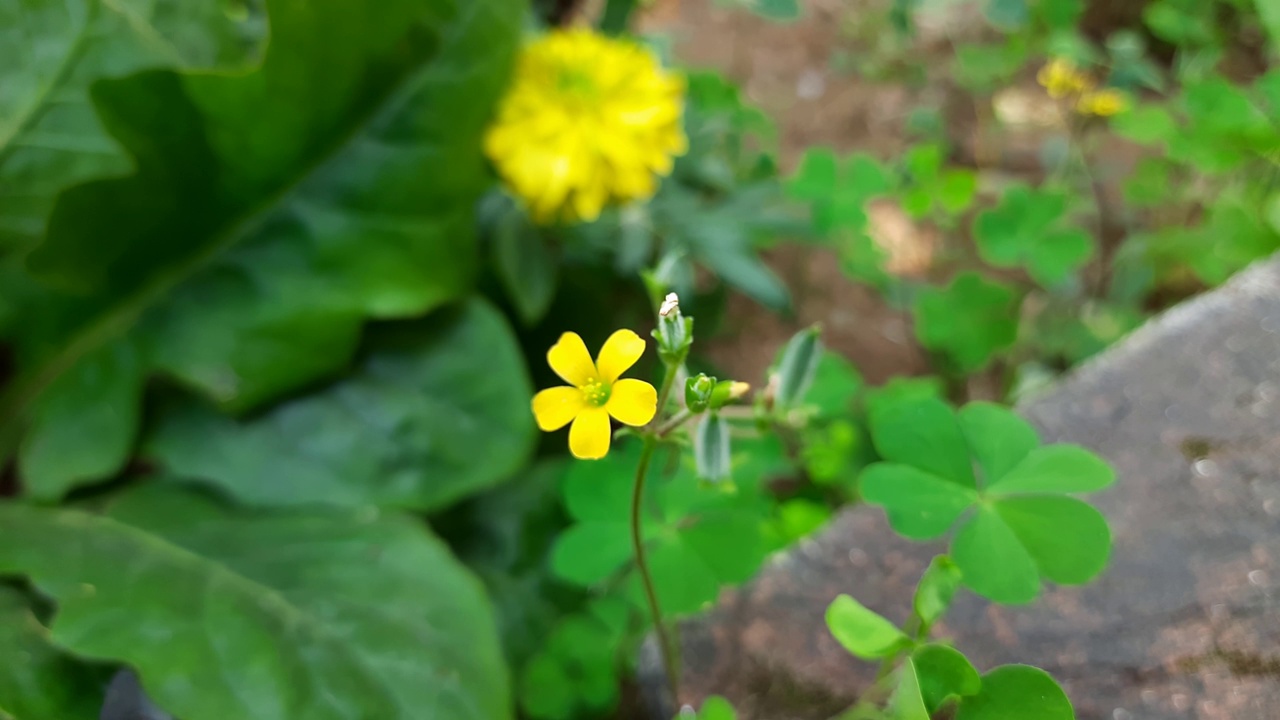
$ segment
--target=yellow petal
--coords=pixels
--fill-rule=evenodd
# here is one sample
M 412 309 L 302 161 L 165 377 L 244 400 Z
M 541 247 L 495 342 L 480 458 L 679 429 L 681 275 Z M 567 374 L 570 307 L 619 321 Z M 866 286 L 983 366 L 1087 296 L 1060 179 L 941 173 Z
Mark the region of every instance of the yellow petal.
M 603 408 L 594 408 L 588 407 L 578 414 L 574 420 L 569 432 L 569 446 L 572 454 L 579 459 L 596 459 L 603 458 L 609 450 L 611 435 L 611 429 L 608 412 Z
M 586 346 L 580 336 L 572 332 L 561 334 L 560 340 L 548 352 L 547 358 L 550 366 L 565 381 L 576 387 L 580 387 L 596 380 L 596 370 Z
M 650 422 L 656 414 L 657 406 L 657 391 L 650 383 L 634 379 L 620 379 L 612 385 L 610 398 L 605 407 L 609 414 L 624 424 L 635 426 L 642 426 Z
M 632 330 L 622 329 L 612 334 L 605 343 L 598 356 L 596 364 L 600 378 L 607 382 L 612 382 L 633 365 L 641 356 L 645 349 L 645 341 Z
M 532 410 L 539 428 L 544 431 L 555 431 L 567 425 L 586 407 L 582 392 L 576 388 L 563 386 L 542 390 L 535 395 L 532 401 Z

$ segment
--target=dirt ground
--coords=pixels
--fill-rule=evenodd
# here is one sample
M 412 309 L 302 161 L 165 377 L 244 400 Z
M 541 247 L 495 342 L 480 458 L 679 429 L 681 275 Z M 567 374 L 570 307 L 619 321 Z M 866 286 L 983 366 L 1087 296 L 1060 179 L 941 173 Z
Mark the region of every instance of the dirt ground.
M 904 148 L 903 123 L 920 98 L 900 84 L 880 84 L 832 69 L 831 57 L 842 46 L 841 29 L 865 2 L 854 0 L 805 0 L 802 20 L 785 24 L 766 21 L 742 10 L 719 6 L 712 0 L 659 0 L 643 15 L 644 28 L 669 35 L 683 64 L 720 70 L 740 84 L 746 96 L 777 121 L 784 168 L 792 168 L 804 147 L 826 144 L 841 152 L 863 150 L 885 158 Z M 850 358 L 872 383 L 897 375 L 924 373 L 927 359 L 913 341 L 909 314 L 889 307 L 873 290 L 855 285 L 842 274 L 830 250 L 790 247 L 773 252 L 769 260 L 794 293 L 795 315 L 786 319 L 767 312 L 741 296 L 732 298 L 725 333 L 708 352 L 717 363 L 742 378 L 761 378 L 778 347 L 798 329 L 821 322 L 827 344 Z M 932 239 L 892 208 L 876 208 L 871 219 L 883 237 L 907 254 L 927 252 Z

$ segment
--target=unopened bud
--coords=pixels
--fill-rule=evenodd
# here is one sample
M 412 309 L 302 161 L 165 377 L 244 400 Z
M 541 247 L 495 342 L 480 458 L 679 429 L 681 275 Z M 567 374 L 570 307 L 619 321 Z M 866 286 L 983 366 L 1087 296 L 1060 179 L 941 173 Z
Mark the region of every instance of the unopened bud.
M 680 366 L 687 356 L 693 341 L 693 319 L 681 315 L 677 293 L 668 293 L 659 308 L 657 326 L 653 332 L 660 358 L 669 366 Z
M 679 299 L 677 293 L 671 292 L 666 295 L 661 305 L 658 313 L 660 318 L 667 318 L 673 313 L 679 310 Z
M 750 385 L 744 382 L 727 380 L 718 382 L 711 394 L 710 403 L 710 408 L 715 410 L 742 398 L 750 391 Z
M 708 409 L 711 404 L 714 392 L 718 386 L 715 378 L 700 373 L 698 376 L 689 378 L 686 382 L 685 391 L 685 401 L 689 412 L 700 413 Z

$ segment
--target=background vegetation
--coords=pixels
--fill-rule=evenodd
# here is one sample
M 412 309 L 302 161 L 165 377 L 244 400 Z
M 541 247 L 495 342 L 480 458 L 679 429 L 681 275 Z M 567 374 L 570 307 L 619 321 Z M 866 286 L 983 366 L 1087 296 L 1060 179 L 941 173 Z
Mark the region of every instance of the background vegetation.
M 645 501 L 645 536 L 659 597 L 668 615 L 694 614 L 848 504 L 876 504 L 906 537 L 941 537 L 958 521 L 950 553 L 914 600 L 921 640 L 941 609 L 920 605 L 956 564 L 968 589 L 1002 603 L 1032 602 L 1044 582 L 1083 583 L 1103 569 L 1111 540 L 1100 515 L 1071 495 L 1102 489 L 1112 478 L 1091 455 L 1045 445 L 1001 403 L 1011 403 L 1095 354 L 1155 313 L 1280 248 L 1280 72 L 1272 68 L 1280 4 L 1267 0 L 1154 0 L 1104 23 L 1080 0 L 981 0 L 978 39 L 948 39 L 945 63 L 917 54 L 918 20 L 945 1 L 899 0 L 849 11 L 835 69 L 913 88 L 946 77 L 947 102 L 923 103 L 903 119 L 912 144 L 900 153 L 811 147 L 783 168 L 774 123 L 721 74 L 685 67 L 687 150 L 651 201 L 608 210 L 595 222 L 540 228 L 498 184 L 481 144 L 523 38 L 554 24 L 598 22 L 610 34 L 636 30 L 633 2 L 573 3 L 512 0 L 0 0 L 0 672 L 0 717 L 28 720 L 96 718 L 112 673 L 131 666 L 157 704 L 179 718 L 581 718 L 633 712 L 636 647 L 649 628 L 628 543 L 627 504 L 638 448 L 624 442 L 599 463 L 569 462 L 559 436 L 539 446 L 528 399 L 552 380 L 542 357 L 561 331 L 577 330 L 594 346 L 614 327 L 649 328 L 655 291 L 676 290 L 707 341 L 750 299 L 753 313 L 789 313 L 793 294 L 769 263 L 789 252 L 831 252 L 847 279 L 908 314 L 931 373 L 870 387 L 853 364 L 802 331 L 811 359 L 788 394 L 776 394 L 787 348 L 766 377 L 741 377 L 763 391 L 735 417 L 731 462 L 715 472 L 675 449 Z M 832 606 L 832 632 L 857 656 L 908 658 L 909 679 L 958 665 L 943 644 L 902 644 L 850 597 Z M 1125 111 L 1106 117 L 1081 113 L 1071 97 L 1019 104 L 1042 66 L 1056 57 L 1129 99 Z M 949 694 L 970 699 L 969 720 L 998 717 L 999 701 L 1043 688 L 1040 675 L 978 674 L 966 661 L 954 691 L 893 712 L 927 719 Z M 922 268 L 903 274 L 868 213 L 887 204 L 942 240 Z M 1030 127 L 1029 171 L 1004 174 L 1001 139 Z M 784 23 L 803 11 L 795 0 L 724 2 Z M 697 344 L 688 371 L 727 376 Z M 1034 532 L 1049 523 L 1079 540 L 1066 550 Z M 947 482 L 924 494 L 902 492 L 922 472 Z M 1001 498 L 998 485 L 1035 490 L 1036 498 Z M 979 533 L 998 514 L 1014 534 Z M 946 521 L 921 522 L 922 511 L 942 505 Z M 659 375 L 651 355 L 635 375 Z M 729 717 L 716 700 L 701 717 Z M 1071 717 L 1057 704 L 1043 718 Z

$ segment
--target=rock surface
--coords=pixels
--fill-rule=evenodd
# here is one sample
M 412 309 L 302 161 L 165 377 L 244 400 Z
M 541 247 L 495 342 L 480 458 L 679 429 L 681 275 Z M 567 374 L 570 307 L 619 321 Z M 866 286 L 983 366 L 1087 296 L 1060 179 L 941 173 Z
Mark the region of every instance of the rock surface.
M 1118 470 L 1118 485 L 1092 499 L 1111 522 L 1115 550 L 1105 575 L 1086 587 L 1048 589 L 1033 606 L 1014 608 L 996 606 L 963 592 L 939 631 L 982 668 L 1021 661 L 1046 668 L 1065 686 L 1081 720 L 1275 720 L 1280 717 L 1280 260 L 1256 265 L 1220 289 L 1167 312 L 1020 410 L 1051 441 L 1082 443 L 1110 460 Z M 931 557 L 946 548 L 942 543 L 912 543 L 893 535 L 878 508 L 860 508 L 844 513 L 819 535 L 776 560 L 750 585 L 725 596 L 714 612 L 683 626 L 684 668 L 681 701 L 696 706 L 710 693 L 727 696 L 744 720 L 825 720 L 850 704 L 871 681 L 875 668 L 848 656 L 828 634 L 822 618 L 829 601 L 844 591 L 896 621 L 904 620 L 914 583 Z M 658 682 L 651 661 L 643 677 Z

